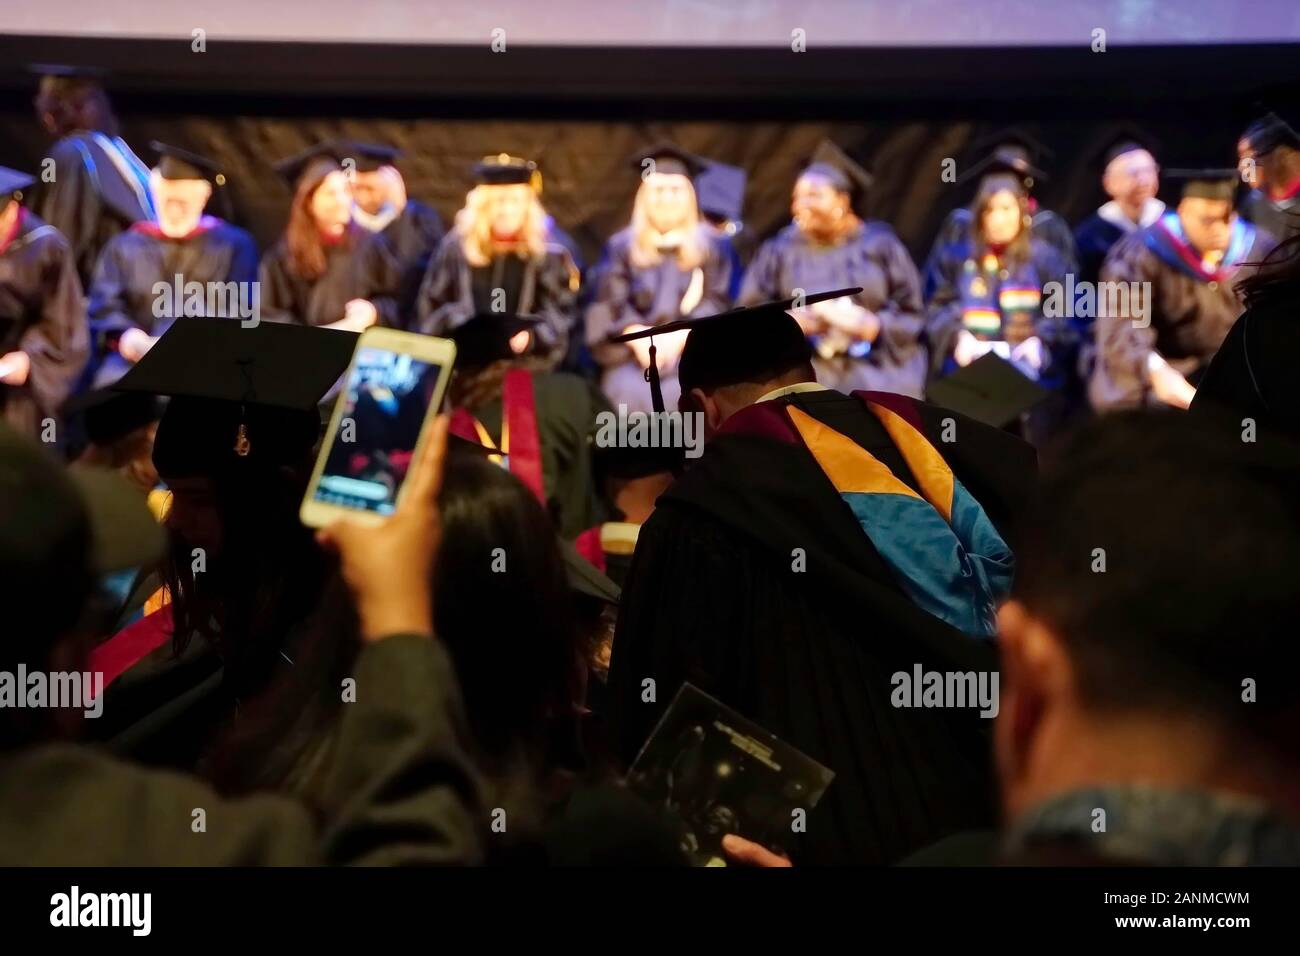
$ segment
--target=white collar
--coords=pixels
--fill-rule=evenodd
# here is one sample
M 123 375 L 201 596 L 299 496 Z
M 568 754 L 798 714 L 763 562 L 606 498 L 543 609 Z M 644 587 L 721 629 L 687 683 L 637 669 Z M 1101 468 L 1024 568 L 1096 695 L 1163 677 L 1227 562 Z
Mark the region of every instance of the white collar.
M 1145 202 L 1139 216 L 1139 220 L 1136 224 L 1126 216 L 1116 201 L 1112 200 L 1102 205 L 1097 211 L 1098 215 L 1104 220 L 1127 232 L 1131 232 L 1152 225 L 1162 216 L 1166 208 L 1165 203 L 1153 197 Z
M 787 395 L 830 390 L 827 386 L 814 381 L 797 383 L 772 390 L 761 396 L 756 403 L 776 399 Z

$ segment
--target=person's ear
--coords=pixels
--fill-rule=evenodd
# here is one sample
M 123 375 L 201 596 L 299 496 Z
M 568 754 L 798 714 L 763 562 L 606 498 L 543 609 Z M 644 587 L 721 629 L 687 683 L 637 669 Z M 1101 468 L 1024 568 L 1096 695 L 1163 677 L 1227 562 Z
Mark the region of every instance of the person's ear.
M 716 399 L 699 388 L 694 388 L 689 391 L 695 409 L 703 413 L 706 427 L 706 433 L 710 434 L 719 429 L 725 420 L 726 416 Z
M 213 191 L 212 184 L 205 180 L 203 181 L 202 200 L 200 204 L 201 208 L 206 206 L 212 195 Z
M 1014 804 L 1017 785 L 1028 773 L 1036 737 L 1050 705 L 1052 693 L 1046 662 L 1044 638 L 1046 631 L 1020 601 L 1012 600 L 1002 606 L 998 613 L 999 681 L 999 709 L 994 728 L 994 745 L 997 771 L 1005 802 Z

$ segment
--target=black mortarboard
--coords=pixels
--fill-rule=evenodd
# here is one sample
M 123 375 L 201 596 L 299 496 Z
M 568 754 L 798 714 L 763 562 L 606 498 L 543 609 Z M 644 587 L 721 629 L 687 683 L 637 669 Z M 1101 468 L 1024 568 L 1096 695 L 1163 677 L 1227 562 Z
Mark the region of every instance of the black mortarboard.
M 596 446 L 593 458 L 593 469 L 599 481 L 603 483 L 607 479 L 631 480 L 666 473 L 674 473 L 680 469 L 683 449 L 671 446 L 639 447 L 615 444 L 610 446 Z
M 669 142 L 661 141 L 637 153 L 632 159 L 632 165 L 643 177 L 646 170 L 652 168 L 657 173 L 672 175 L 684 175 L 693 180 L 704 170 L 706 163 L 702 158 Z M 647 166 L 646 160 L 653 160 L 653 167 Z
M 850 157 L 845 151 L 832 141 L 827 139 L 821 141 L 811 156 L 804 165 L 803 173 L 813 172 L 824 177 L 838 190 L 849 194 L 855 198 L 859 198 L 873 185 L 874 179 L 866 169 Z
M 71 419 L 80 417 L 87 437 L 93 443 L 103 447 L 159 419 L 164 408 L 158 396 L 141 392 L 120 392 L 107 387 L 88 391 L 67 401 L 62 408 L 64 416 Z
M 515 354 L 510 346 L 510 339 L 521 331 L 533 329 L 540 320 L 536 317 L 505 313 L 480 312 L 451 331 L 448 336 L 457 344 L 456 362 L 460 368 L 480 368 L 500 360 L 514 358 Z
M 348 367 L 358 335 L 340 330 L 266 322 L 247 328 L 236 320 L 216 318 L 186 318 L 174 323 L 142 359 L 113 386 L 116 390 L 172 396 L 155 438 L 154 462 L 161 475 L 209 474 L 245 461 L 276 465 L 301 463 L 318 439 L 321 425 L 317 404 Z
M 28 71 L 42 77 L 50 77 L 67 79 L 102 80 L 108 75 L 107 70 L 99 67 L 83 65 L 36 63 L 28 65 Z
M 1221 167 L 1223 168 L 1182 168 L 1164 170 L 1163 175 L 1166 179 L 1181 182 L 1180 195 L 1185 198 L 1200 198 L 1224 200 L 1232 200 L 1235 196 L 1240 174 L 1237 168 Z
M 990 352 L 965 367 L 931 383 L 927 389 L 927 401 L 957 412 L 996 428 L 1004 428 L 1045 399 L 1049 393 L 1007 361 Z
M 291 186 L 295 186 L 308 171 L 332 170 L 336 168 L 342 168 L 344 159 L 352 155 L 344 142 L 333 140 L 316 144 L 291 156 L 274 163 L 273 168 Z
M 969 154 L 982 157 L 966 168 L 957 178 L 958 184 L 973 178 L 1002 173 L 1008 173 L 1019 176 L 1026 191 L 1031 191 L 1035 183 L 1046 182 L 1048 177 L 1041 167 L 1042 163 L 1053 155 L 1051 150 L 1034 135 L 1019 126 L 996 130 L 978 138 L 971 144 Z
M 1158 151 L 1159 143 L 1144 130 L 1134 124 L 1126 123 L 1110 131 L 1100 142 L 1094 151 L 1099 165 L 1103 171 L 1113 160 L 1126 153 L 1141 150 L 1154 154 Z
M 1270 111 L 1251 124 L 1240 137 L 1246 140 L 1257 158 L 1268 155 L 1280 146 L 1285 146 L 1295 149 L 1300 149 L 1300 134 L 1276 113 Z
M 858 293 L 862 289 L 854 287 L 768 302 L 713 315 L 680 320 L 613 338 L 618 343 L 681 330 L 690 330 L 678 361 L 678 377 L 683 393 L 697 387 L 718 387 L 739 383 L 766 372 L 783 371 L 811 358 L 811 347 L 798 323 L 789 313 L 790 309 Z M 647 371 L 655 412 L 664 410 L 652 340 L 650 365 Z
M 472 171 L 475 183 L 479 185 L 509 185 L 528 184 L 538 189 L 540 185 L 540 177 L 535 162 L 503 153 L 492 156 L 487 156 L 473 166 Z
M 392 165 L 401 153 L 400 149 L 380 144 L 353 141 L 345 141 L 339 144 L 345 148 L 345 158 L 350 157 L 355 160 L 355 170 L 362 172 L 373 172 L 385 166 Z
M 617 605 L 621 597 L 621 591 L 617 584 L 597 568 L 579 552 L 573 544 L 562 538 L 557 538 L 564 563 L 566 579 L 570 591 L 578 595 L 590 597 L 612 605 Z
M 0 198 L 6 199 L 11 196 L 15 196 L 35 182 L 35 178 L 28 174 L 6 167 L 0 166 Z
M 157 167 L 163 179 L 203 179 L 217 186 L 225 186 L 226 178 L 219 164 L 212 160 L 184 149 L 156 141 L 152 141 L 149 146 L 160 155 Z
M 698 206 L 702 214 L 714 221 L 739 224 L 743 218 L 743 207 L 747 178 L 746 171 L 742 168 L 710 160 L 696 177 L 695 182 Z

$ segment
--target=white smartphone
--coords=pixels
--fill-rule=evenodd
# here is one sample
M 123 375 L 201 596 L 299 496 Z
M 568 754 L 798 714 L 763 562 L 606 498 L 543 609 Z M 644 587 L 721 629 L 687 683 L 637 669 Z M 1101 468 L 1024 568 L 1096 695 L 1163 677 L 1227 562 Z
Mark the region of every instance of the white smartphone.
M 378 523 L 395 510 L 411 463 L 417 459 L 430 425 L 441 405 L 457 353 L 453 341 L 398 330 L 372 327 L 361 334 L 341 389 L 300 510 L 301 521 L 309 527 L 322 527 L 343 516 L 369 523 Z

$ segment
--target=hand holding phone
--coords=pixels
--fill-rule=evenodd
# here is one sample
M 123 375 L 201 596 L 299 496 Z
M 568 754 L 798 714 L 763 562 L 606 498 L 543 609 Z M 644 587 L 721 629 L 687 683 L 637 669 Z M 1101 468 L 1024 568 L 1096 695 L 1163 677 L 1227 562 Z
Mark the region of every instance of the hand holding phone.
M 407 474 L 427 437 L 428 428 L 442 402 L 456 356 L 455 344 L 448 340 L 383 328 L 371 328 L 360 336 L 300 510 L 301 520 L 310 527 L 322 527 L 346 515 L 364 523 L 377 524 L 397 509 Z

